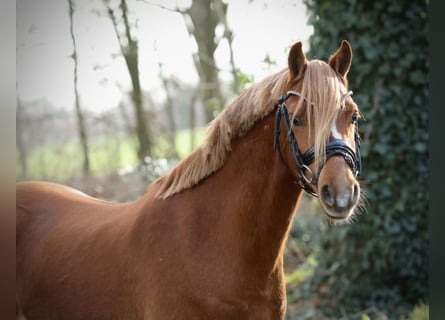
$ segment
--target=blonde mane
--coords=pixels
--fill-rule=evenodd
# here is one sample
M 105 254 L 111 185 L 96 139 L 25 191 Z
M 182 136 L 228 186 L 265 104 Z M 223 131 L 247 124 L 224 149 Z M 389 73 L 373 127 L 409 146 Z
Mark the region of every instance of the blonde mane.
M 309 125 L 309 135 L 308 139 L 310 142 L 313 135 L 314 137 L 315 164 L 317 168 L 319 163 L 325 161 L 325 149 L 333 127 L 338 116 L 339 111 L 345 107 L 345 99 L 347 92 L 347 81 L 339 76 L 326 62 L 318 60 L 313 60 L 308 62 L 303 81 L 301 95 L 305 99 L 300 99 L 296 108 L 294 115 L 306 112 Z
M 277 100 L 285 92 L 289 79 L 288 69 L 283 70 L 272 75 L 244 90 L 227 105 L 224 109 L 209 125 L 207 129 L 207 136 L 204 143 L 179 163 L 166 175 L 155 181 L 153 185 L 159 186 L 155 197 L 165 199 L 173 195 L 196 185 L 202 180 L 216 171 L 223 166 L 231 149 L 230 146 L 232 138 L 244 135 L 257 122 L 273 111 Z M 335 72 L 327 63 L 317 60 L 308 62 L 302 83 L 301 95 L 306 99 L 299 99 L 295 113 L 299 113 L 302 108 L 308 108 L 308 121 L 313 127 L 315 143 L 315 157 L 316 161 L 321 158 L 331 131 L 332 126 L 337 116 L 341 101 L 342 92 L 347 90 Z M 314 123 L 311 119 L 317 119 Z

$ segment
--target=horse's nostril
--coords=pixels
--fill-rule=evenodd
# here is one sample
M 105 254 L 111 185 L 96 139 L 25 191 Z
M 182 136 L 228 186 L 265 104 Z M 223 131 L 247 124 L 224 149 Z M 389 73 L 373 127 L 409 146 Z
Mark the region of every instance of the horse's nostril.
M 328 185 L 324 185 L 321 190 L 321 195 L 323 199 L 323 200 L 327 205 L 332 206 L 334 205 L 334 198 L 332 194 L 329 189 L 329 187 Z

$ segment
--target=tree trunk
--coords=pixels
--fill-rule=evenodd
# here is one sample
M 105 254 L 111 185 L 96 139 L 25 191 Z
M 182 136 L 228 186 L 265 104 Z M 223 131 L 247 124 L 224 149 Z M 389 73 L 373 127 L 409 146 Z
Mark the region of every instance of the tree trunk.
M 219 21 L 218 13 L 212 9 L 212 1 L 204 0 L 193 0 L 191 7 L 186 11 L 190 17 L 194 27 L 188 26 L 189 33 L 193 35 L 198 45 L 198 53 L 195 59 L 195 65 L 197 69 L 200 80 L 200 85 L 204 104 L 206 108 L 207 121 L 213 120 L 213 115 L 215 110 L 220 110 L 222 106 L 222 97 L 218 75 L 218 69 L 215 62 L 214 53 L 217 47 L 215 40 L 215 29 Z
M 169 147 L 166 153 L 166 157 L 170 157 L 179 158 L 176 147 L 175 139 L 177 131 L 174 116 L 174 110 L 173 101 L 171 93 L 170 87 L 177 85 L 171 80 L 170 80 L 164 76 L 162 67 L 162 63 L 158 63 L 159 69 L 159 76 L 162 82 L 166 95 L 165 110 L 167 118 L 167 131 L 166 135 L 168 142 Z
M 229 48 L 231 72 L 233 77 L 233 91 L 235 94 L 238 93 L 241 88 L 241 86 L 238 75 L 239 75 L 239 71 L 235 64 L 234 54 L 233 47 L 233 33 L 228 23 L 227 18 L 227 12 L 228 4 L 221 1 L 215 1 L 214 3 L 215 7 L 215 11 L 218 17 L 218 20 L 223 24 L 224 28 L 224 33 L 223 37 L 227 39 Z
M 197 102 L 200 98 L 200 89 L 199 87 L 194 90 L 194 91 L 190 100 L 189 116 L 190 122 L 189 121 L 190 133 L 190 150 L 194 150 L 196 143 L 196 117 L 195 106 Z
M 89 157 L 88 142 L 85 123 L 83 114 L 80 106 L 78 90 L 78 65 L 76 44 L 73 27 L 73 4 L 72 0 L 68 0 L 69 7 L 70 27 L 70 32 L 73 45 L 73 52 L 71 56 L 74 62 L 74 82 L 75 104 L 75 109 L 77 121 L 79 138 L 80 140 L 83 156 L 83 164 L 82 171 L 84 176 L 88 176 L 90 172 L 90 164 Z
M 138 140 L 139 146 L 137 154 L 139 159 L 142 161 L 145 157 L 150 156 L 152 152 L 151 148 L 152 142 L 149 133 L 149 125 L 145 120 L 143 104 L 143 96 L 140 83 L 138 64 L 138 45 L 131 35 L 130 29 L 131 29 L 128 19 L 128 8 L 125 0 L 120 0 L 120 7 L 122 12 L 122 16 L 124 28 L 124 33 L 125 41 L 123 41 L 118 29 L 117 21 L 113 11 L 110 6 L 108 0 L 104 0 L 107 7 L 109 16 L 112 21 L 114 29 L 118 39 L 122 54 L 125 60 L 128 69 L 132 84 L 132 89 L 131 98 L 133 103 L 136 122 L 136 133 Z

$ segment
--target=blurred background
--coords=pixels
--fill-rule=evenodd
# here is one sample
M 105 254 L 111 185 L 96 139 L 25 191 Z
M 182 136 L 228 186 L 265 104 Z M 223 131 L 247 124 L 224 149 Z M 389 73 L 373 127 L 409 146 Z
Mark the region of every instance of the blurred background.
M 285 265 L 288 296 L 287 319 L 428 319 L 428 101 L 428 13 L 429 0 L 369 1 L 273 0 L 101 0 L 17 0 L 17 39 L 16 180 L 49 180 L 76 187 L 93 196 L 108 200 L 126 202 L 140 197 L 152 181 L 165 173 L 203 141 L 206 126 L 233 96 L 252 83 L 286 67 L 288 50 L 294 42 L 302 40 L 308 59 L 328 59 L 344 38 L 351 43 L 354 55 L 352 68 L 348 76 L 350 89 L 365 118 L 360 124 L 364 170 L 361 179 L 368 200 L 365 209 L 352 224 L 337 226 L 325 220 L 316 200 L 304 196 L 286 248 Z

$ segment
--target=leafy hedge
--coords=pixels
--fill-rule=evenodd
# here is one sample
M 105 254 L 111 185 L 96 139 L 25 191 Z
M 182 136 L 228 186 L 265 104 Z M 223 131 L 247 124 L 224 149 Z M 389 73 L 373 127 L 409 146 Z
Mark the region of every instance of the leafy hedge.
M 314 26 L 314 33 L 310 39 L 310 51 L 307 58 L 329 59 L 328 55 L 337 49 L 342 39 L 347 39 L 351 44 L 354 56 L 351 71 L 348 76 L 350 87 L 354 92 L 354 99 L 361 109 L 366 120 L 360 124 L 362 139 L 362 150 L 364 170 L 362 174 L 368 201 L 365 212 L 352 224 L 331 229 L 322 235 L 317 267 L 310 283 L 311 297 L 317 297 L 317 308 L 330 318 L 376 308 L 393 318 L 397 318 L 410 312 L 417 303 L 428 302 L 428 137 L 428 17 L 428 1 L 358 0 L 304 0 L 310 14 L 309 23 Z

